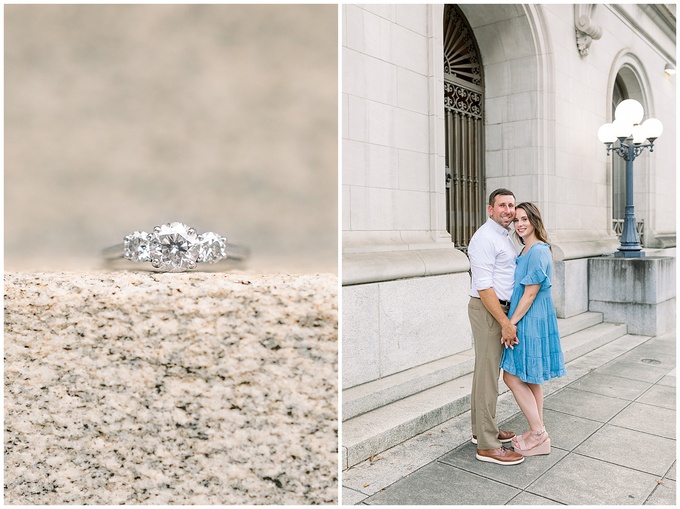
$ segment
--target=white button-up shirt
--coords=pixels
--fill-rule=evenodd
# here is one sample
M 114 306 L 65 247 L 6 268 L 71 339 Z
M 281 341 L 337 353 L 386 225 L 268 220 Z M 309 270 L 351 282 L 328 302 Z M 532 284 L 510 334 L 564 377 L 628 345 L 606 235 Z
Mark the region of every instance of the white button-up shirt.
M 514 286 L 514 275 L 516 264 L 517 250 L 510 237 L 511 230 L 507 230 L 490 218 L 474 233 L 468 248 L 468 255 L 470 260 L 472 276 L 472 284 L 469 296 L 479 297 L 479 290 L 493 288 L 499 300 L 510 301 Z

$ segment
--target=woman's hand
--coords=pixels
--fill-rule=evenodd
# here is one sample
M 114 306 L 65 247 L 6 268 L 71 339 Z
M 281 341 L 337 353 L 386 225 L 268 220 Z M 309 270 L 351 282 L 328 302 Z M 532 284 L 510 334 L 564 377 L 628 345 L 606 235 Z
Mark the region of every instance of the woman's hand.
M 513 340 L 516 340 L 517 327 L 508 320 L 500 326 L 502 327 L 501 342 L 507 345 L 511 344 Z
M 516 335 L 516 326 L 515 328 L 515 332 L 512 336 L 508 335 L 509 336 L 502 335 L 501 339 L 501 343 L 505 346 L 506 350 L 508 348 L 514 349 L 514 345 L 519 344 L 519 341 Z

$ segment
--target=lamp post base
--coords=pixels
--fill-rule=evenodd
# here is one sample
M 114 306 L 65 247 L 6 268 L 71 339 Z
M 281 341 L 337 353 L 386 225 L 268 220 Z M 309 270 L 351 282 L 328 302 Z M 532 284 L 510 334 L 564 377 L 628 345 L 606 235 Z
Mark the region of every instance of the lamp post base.
M 619 250 L 614 253 L 614 257 L 619 258 L 645 258 L 645 253 L 639 248 L 627 249 L 623 249 L 619 248 Z

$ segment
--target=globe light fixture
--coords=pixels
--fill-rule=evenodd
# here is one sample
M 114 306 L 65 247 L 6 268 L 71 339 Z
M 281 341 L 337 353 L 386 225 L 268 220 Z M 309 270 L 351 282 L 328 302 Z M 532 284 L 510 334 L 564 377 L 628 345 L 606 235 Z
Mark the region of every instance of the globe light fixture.
M 663 130 L 663 124 L 658 119 L 654 118 L 648 118 L 642 125 L 644 131 L 647 139 L 653 142 L 655 140 L 662 134 Z
M 601 126 L 598 131 L 598 137 L 599 141 L 606 144 L 608 143 L 610 144 L 616 141 L 617 138 L 614 127 L 611 123 L 606 123 Z
M 639 145 L 645 142 L 647 138 L 643 125 L 638 124 L 633 126 L 632 133 L 633 142 L 635 145 Z
M 625 120 L 621 118 L 617 118 L 612 124 L 615 134 L 618 139 L 626 139 L 631 135 L 634 124 Z
M 637 101 L 633 99 L 626 99 L 620 103 L 616 108 L 614 117 L 617 121 L 618 119 L 630 124 L 639 124 L 643 118 L 644 110 L 641 104 Z
M 657 118 L 650 118 L 641 123 L 644 115 L 644 110 L 641 104 L 633 99 L 626 99 L 617 106 L 614 116 L 615 120 L 611 123 L 603 124 L 598 131 L 598 138 L 607 148 L 607 155 L 614 152 L 626 161 L 626 199 L 625 214 L 620 246 L 615 256 L 631 258 L 636 258 L 644 256 L 637 231 L 634 213 L 633 194 L 633 161 L 647 148 L 652 153 L 655 140 L 659 138 L 663 131 L 663 125 Z

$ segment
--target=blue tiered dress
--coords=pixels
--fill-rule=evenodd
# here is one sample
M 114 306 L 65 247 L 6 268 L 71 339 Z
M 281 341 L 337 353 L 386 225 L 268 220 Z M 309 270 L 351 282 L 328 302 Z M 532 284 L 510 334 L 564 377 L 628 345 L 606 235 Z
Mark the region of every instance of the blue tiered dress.
M 526 383 L 541 384 L 550 379 L 566 375 L 564 359 L 561 347 L 556 314 L 551 294 L 552 258 L 548 244 L 538 242 L 531 247 L 528 252 L 518 257 L 514 280 L 514 289 L 511 300 L 508 316 L 511 318 L 524 292 L 525 285 L 540 284 L 541 286 L 537 295 L 529 310 L 517 324 L 517 335 L 519 343 L 512 348 L 505 349 L 501 362 L 501 367 L 504 371 L 517 376 Z

